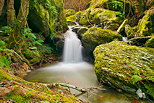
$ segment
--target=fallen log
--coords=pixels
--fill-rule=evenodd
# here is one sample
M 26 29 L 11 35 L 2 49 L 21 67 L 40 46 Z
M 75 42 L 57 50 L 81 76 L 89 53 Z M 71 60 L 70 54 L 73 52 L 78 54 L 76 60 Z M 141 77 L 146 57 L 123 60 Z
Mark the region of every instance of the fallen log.
M 76 87 L 76 86 L 64 83 L 55 83 L 51 84 L 46 84 L 47 87 L 52 88 L 58 86 L 66 87 L 74 89 L 83 93 L 87 92 L 87 90 L 82 88 Z

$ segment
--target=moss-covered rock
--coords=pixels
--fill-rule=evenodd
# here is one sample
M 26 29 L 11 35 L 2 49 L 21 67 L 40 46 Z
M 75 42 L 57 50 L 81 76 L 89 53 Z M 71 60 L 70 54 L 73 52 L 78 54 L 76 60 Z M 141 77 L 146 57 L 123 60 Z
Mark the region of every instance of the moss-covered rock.
M 31 29 L 35 32 L 39 32 L 43 33 L 45 37 L 51 36 L 57 32 L 66 30 L 67 28 L 66 21 L 65 17 L 63 13 L 63 4 L 62 0 L 55 0 L 57 1 L 52 0 L 48 1 L 50 0 L 42 0 L 44 1 L 36 0 L 31 0 L 30 2 L 30 6 L 28 18 L 28 23 Z
M 108 9 L 97 8 L 93 9 L 95 8 L 90 8 L 86 10 L 81 13 L 78 12 L 76 15 L 76 20 L 80 22 L 78 23 L 81 25 L 91 26 L 94 25 L 98 25 L 98 26 L 106 29 L 117 30 L 122 21 L 117 17 L 116 18 L 116 14 L 115 11 L 107 10 Z
M 102 83 L 105 83 L 111 86 L 112 87 L 119 89 L 121 89 L 128 92 L 135 93 L 138 88 L 142 88 L 140 89 L 146 94 L 147 98 L 148 96 L 154 98 L 154 92 L 153 94 L 154 88 L 154 69 L 153 71 L 154 65 L 154 49 L 150 48 L 147 48 L 132 46 L 129 45 L 124 42 L 118 41 L 114 41 L 112 42 L 107 44 L 103 44 L 95 48 L 97 49 L 94 50 L 95 62 L 95 71 L 99 81 Z
M 145 12 L 145 14 L 142 19 L 140 19 L 138 24 L 137 27 L 137 33 L 135 33 L 139 36 L 148 36 L 152 35 L 153 32 L 154 34 L 153 28 L 154 30 L 153 24 L 154 26 L 154 24 L 153 20 L 149 20 L 152 18 L 153 18 L 154 14 L 153 10 L 154 12 L 154 7 L 151 7 L 150 9 Z
M 38 102 L 53 103 L 61 103 L 59 102 L 68 103 L 81 103 L 81 101 L 76 98 L 64 89 L 60 88 L 51 88 L 53 89 L 48 88 L 45 84 L 37 83 L 28 82 L 20 78 L 10 74 L 2 69 L 1 67 L 0 70 L 0 91 L 1 89 L 0 96 L 2 97 L 1 102 L 8 102 L 23 103 L 34 103 Z
M 98 27 L 92 27 L 88 29 L 82 36 L 82 41 L 84 46 L 88 51 L 92 52 L 95 48 L 97 46 L 101 44 L 109 43 L 110 42 L 114 40 L 115 39 L 120 39 L 122 38 L 120 34 L 116 34 L 116 33 L 108 29 L 102 29 Z

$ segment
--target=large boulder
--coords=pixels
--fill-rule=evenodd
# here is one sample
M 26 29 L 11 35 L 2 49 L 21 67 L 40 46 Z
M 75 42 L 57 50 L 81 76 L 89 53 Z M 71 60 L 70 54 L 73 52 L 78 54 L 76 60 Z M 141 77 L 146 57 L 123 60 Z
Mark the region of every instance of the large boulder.
M 76 14 L 76 18 L 78 19 L 80 25 L 87 25 L 85 26 L 92 25 L 97 25 L 105 29 L 117 30 L 120 24 L 121 24 L 121 20 L 117 17 L 116 16 L 116 12 L 114 11 L 109 10 L 100 8 L 94 8 L 96 9 L 92 8 L 90 8 L 84 11 L 79 15 L 79 13 Z M 77 17 L 78 16 L 80 17 Z
M 112 42 L 107 44 L 103 44 L 99 46 L 94 50 L 95 62 L 95 71 L 98 78 L 99 82 L 107 84 L 115 88 L 123 90 L 129 92 L 134 93 L 140 88 L 146 95 L 146 97 L 150 97 L 154 98 L 154 74 L 154 49 L 152 48 L 146 48 L 134 46 L 131 46 L 125 43 L 125 42 L 118 41 L 114 41 Z
M 92 27 L 88 29 L 82 36 L 82 41 L 84 46 L 88 51 L 92 52 L 95 48 L 97 46 L 101 44 L 109 43 L 110 42 L 114 40 L 115 39 L 120 39 L 122 38 L 121 35 L 114 32 L 108 29 L 103 29 L 99 27 Z

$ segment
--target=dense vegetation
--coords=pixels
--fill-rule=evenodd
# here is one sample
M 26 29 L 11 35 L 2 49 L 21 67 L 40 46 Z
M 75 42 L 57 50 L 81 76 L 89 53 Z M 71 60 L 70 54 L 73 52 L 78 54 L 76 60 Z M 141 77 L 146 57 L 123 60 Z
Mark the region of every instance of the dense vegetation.
M 138 88 L 141 88 L 146 95 L 148 99 L 154 99 L 154 64 L 154 1 L 152 0 L 63 0 L 52 0 L 0 0 L 0 92 L 0 96 L 4 102 L 17 102 L 21 103 L 34 102 L 49 102 L 58 103 L 62 102 L 71 103 L 81 102 L 62 88 L 58 88 L 52 89 L 47 87 L 45 84 L 28 82 L 22 79 L 27 73 L 27 71 L 34 67 L 38 67 L 43 64 L 56 62 L 61 55 L 63 44 L 63 33 L 68 29 L 67 25 L 73 25 L 77 23 L 83 27 L 78 26 L 74 27 L 74 31 L 77 32 L 88 54 L 94 63 L 96 72 L 99 82 L 109 85 L 114 88 L 118 88 L 127 92 L 135 93 Z M 129 39 L 127 43 L 121 42 L 123 36 Z M 95 60 L 93 57 L 93 50 L 94 54 Z M 64 10 L 64 3 L 66 4 Z

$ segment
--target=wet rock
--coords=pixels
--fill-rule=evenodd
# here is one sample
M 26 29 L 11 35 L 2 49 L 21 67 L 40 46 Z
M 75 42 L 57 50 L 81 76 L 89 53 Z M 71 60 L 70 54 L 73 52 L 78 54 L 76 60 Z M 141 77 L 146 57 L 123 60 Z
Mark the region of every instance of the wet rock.
M 102 83 L 104 83 L 110 85 L 110 86 L 115 88 L 119 88 L 123 90 L 131 93 L 135 93 L 139 87 L 144 93 L 145 93 L 146 97 L 154 98 L 154 92 L 153 94 L 154 88 L 154 80 L 153 76 L 154 72 L 153 67 L 154 69 L 154 49 L 152 48 L 146 48 L 134 46 L 131 46 L 124 42 L 118 41 L 113 41 L 113 42 L 97 46 L 95 50 L 94 49 L 95 63 L 95 71 L 99 81 Z
M 122 38 L 120 34 L 116 34 L 116 33 L 108 29 L 102 29 L 98 27 L 92 27 L 88 29 L 82 36 L 82 41 L 85 48 L 90 52 L 92 52 L 95 48 L 97 46 L 101 44 L 109 43 L 110 42 L 114 40 L 115 39 L 120 39 Z

